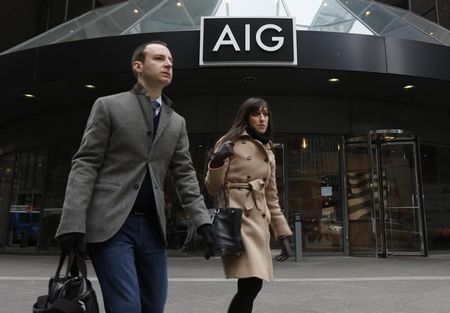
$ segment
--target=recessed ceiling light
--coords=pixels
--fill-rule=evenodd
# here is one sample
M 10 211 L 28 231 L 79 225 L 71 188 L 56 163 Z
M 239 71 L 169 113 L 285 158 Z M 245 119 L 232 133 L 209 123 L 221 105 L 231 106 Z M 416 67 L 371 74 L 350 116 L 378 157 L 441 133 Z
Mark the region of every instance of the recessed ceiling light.
M 33 94 L 28 93 L 24 93 L 23 96 L 24 98 L 29 99 L 34 99 L 35 97 L 35 95 Z
M 177 7 L 181 7 L 182 6 L 182 2 L 181 1 L 177 1 L 176 4 Z
M 367 16 L 371 15 L 371 10 L 370 12 L 369 10 L 365 12 L 366 17 Z
M 327 81 L 330 83 L 336 84 L 340 82 L 340 79 L 335 77 L 331 78 L 330 77 Z
M 256 77 L 254 76 L 247 76 L 243 78 L 243 81 L 248 83 L 253 82 L 257 81 L 256 80 Z
M 82 86 L 86 89 L 92 89 L 90 90 L 96 89 L 96 86 L 91 84 L 86 84 Z
M 139 10 L 135 9 L 132 11 L 136 14 L 140 13 L 139 12 Z
M 416 87 L 413 85 L 406 85 L 402 88 L 405 90 L 408 90 L 413 89 Z

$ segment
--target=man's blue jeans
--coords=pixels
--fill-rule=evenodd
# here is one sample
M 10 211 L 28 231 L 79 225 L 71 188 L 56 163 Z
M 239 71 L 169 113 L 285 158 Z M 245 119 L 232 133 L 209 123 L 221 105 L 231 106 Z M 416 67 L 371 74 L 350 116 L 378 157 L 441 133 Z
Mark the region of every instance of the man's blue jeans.
M 89 248 L 91 256 L 102 291 L 106 313 L 163 313 L 167 295 L 168 282 L 167 273 L 167 258 L 166 249 L 161 236 L 160 228 L 153 216 L 135 215 L 130 215 L 119 231 L 111 238 L 105 242 L 90 244 Z

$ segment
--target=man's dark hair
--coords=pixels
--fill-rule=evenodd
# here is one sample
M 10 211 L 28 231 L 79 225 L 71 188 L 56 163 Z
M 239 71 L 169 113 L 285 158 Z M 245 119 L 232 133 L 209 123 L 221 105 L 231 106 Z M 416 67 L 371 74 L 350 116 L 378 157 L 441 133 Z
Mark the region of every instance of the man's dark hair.
M 132 56 L 131 63 L 132 70 L 137 80 L 137 75 L 135 71 L 134 70 L 134 62 L 137 61 L 144 63 L 146 54 L 145 49 L 148 45 L 153 44 L 158 44 L 167 47 L 169 46 L 164 41 L 158 40 L 152 40 L 152 41 L 144 43 L 138 46 L 134 51 Z

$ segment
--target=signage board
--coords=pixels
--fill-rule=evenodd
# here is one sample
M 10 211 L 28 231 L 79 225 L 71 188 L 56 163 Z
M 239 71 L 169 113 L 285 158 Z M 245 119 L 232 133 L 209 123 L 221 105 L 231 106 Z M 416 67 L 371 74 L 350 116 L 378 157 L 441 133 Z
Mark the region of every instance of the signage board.
M 293 66 L 297 65 L 297 49 L 295 19 L 292 17 L 272 17 L 268 18 L 236 17 L 231 18 L 219 17 L 202 17 L 201 21 L 200 38 L 200 51 L 199 66 L 226 66 L 230 65 L 247 66 Z

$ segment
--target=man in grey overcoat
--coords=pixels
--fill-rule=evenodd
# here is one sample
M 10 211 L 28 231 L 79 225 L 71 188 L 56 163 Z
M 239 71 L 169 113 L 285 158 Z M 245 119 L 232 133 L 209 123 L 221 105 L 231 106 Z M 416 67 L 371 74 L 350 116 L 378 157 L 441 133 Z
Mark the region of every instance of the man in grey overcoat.
M 56 236 L 64 253 L 76 249 L 81 250 L 86 241 L 101 286 L 106 313 L 163 313 L 167 295 L 167 284 L 166 223 L 164 209 L 164 182 L 166 174 L 170 173 L 182 206 L 207 244 L 205 257 L 209 258 L 213 254 L 214 234 L 210 219 L 201 194 L 189 151 L 189 143 L 184 119 L 171 108 L 171 101 L 161 93 L 163 88 L 170 84 L 172 79 L 173 61 L 170 51 L 164 42 L 154 41 L 137 47 L 132 58 L 132 68 L 137 80 L 135 87 L 130 91 L 99 98 L 94 104 L 78 151 L 74 156 L 67 186 L 61 221 Z

